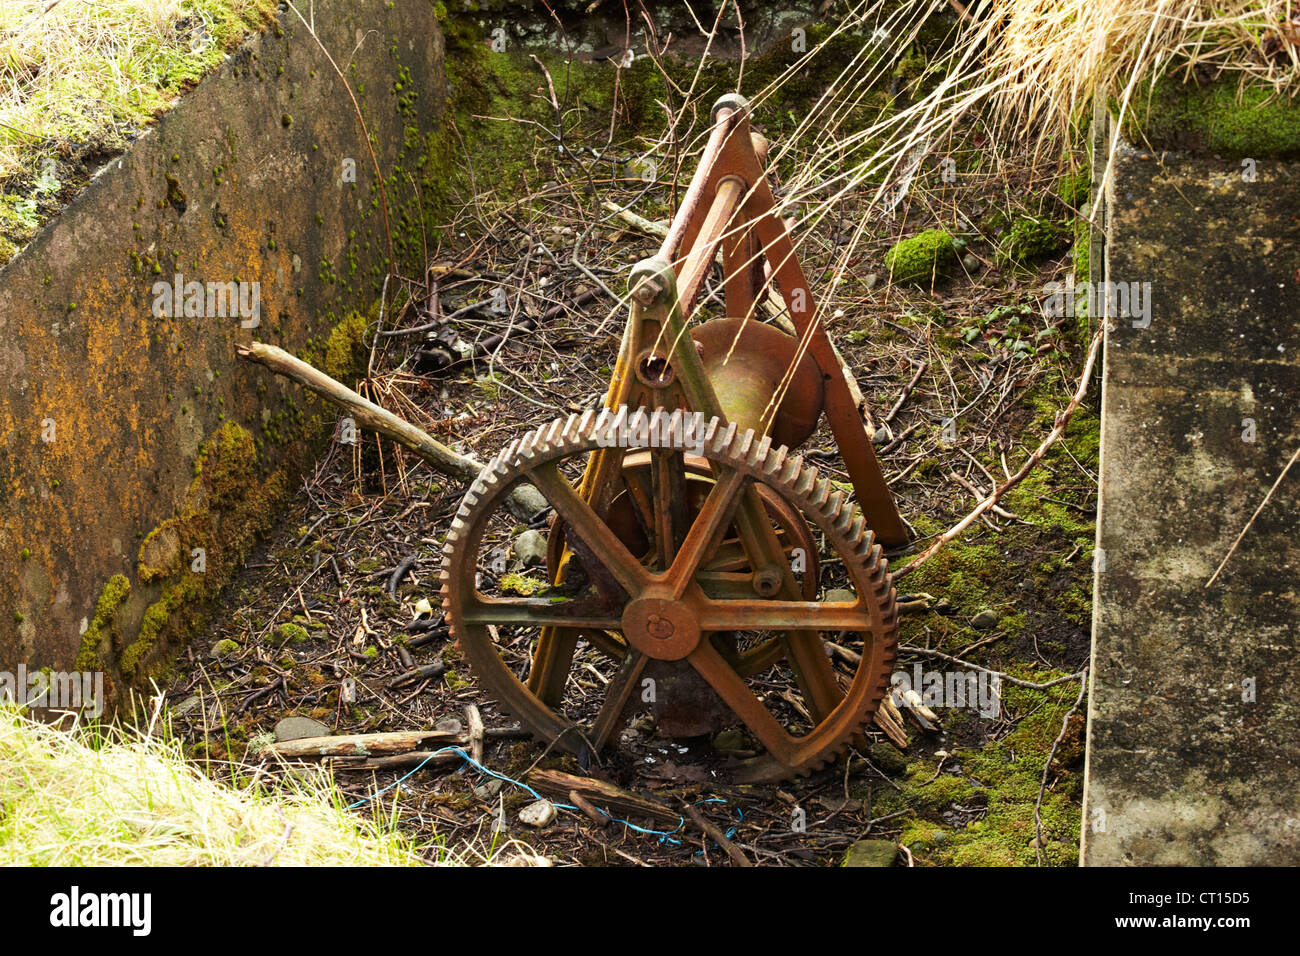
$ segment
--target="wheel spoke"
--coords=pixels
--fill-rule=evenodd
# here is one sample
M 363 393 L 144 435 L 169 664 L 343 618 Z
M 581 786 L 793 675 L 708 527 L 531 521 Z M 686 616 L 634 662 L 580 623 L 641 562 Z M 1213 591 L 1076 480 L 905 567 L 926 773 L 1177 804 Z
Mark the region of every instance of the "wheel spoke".
M 709 641 L 702 641 L 688 659 L 693 667 L 705 678 L 713 689 L 758 738 L 771 754 L 781 760 L 788 760 L 795 746 L 794 740 Z
M 606 688 L 606 698 L 592 727 L 591 738 L 593 748 L 598 754 L 623 724 L 625 713 L 635 691 L 639 685 L 639 679 L 647 662 L 646 656 L 633 649 L 629 649 L 616 674 Z
M 704 631 L 742 630 L 830 631 L 843 630 L 861 632 L 873 630 L 869 614 L 855 604 L 837 602 L 793 601 L 756 599 L 751 601 L 709 601 L 699 615 L 699 627 Z
M 490 625 L 505 626 L 547 626 L 598 630 L 615 629 L 621 626 L 621 613 L 588 601 L 549 601 L 544 598 L 491 598 L 476 594 L 472 599 L 466 601 L 461 616 L 466 624 L 478 626 Z
M 638 594 L 648 581 L 648 575 L 615 534 L 582 498 L 553 463 L 546 463 L 531 469 L 530 474 L 533 482 L 567 524 L 566 535 L 580 537 L 600 559 L 630 596 Z
M 816 722 L 820 722 L 828 716 L 844 697 L 844 691 L 838 681 L 820 636 L 816 632 L 803 631 L 799 632 L 787 632 L 782 639 L 788 661 L 803 694 L 805 704 Z
M 739 470 L 734 469 L 727 472 L 716 481 L 703 504 L 668 572 L 668 579 L 675 598 L 680 598 L 701 566 L 705 556 L 731 523 L 740 499 L 740 492 L 747 479 Z
M 562 699 L 580 632 L 571 628 L 543 627 L 533 657 L 533 662 L 528 674 L 527 686 L 532 693 L 552 708 L 558 707 Z

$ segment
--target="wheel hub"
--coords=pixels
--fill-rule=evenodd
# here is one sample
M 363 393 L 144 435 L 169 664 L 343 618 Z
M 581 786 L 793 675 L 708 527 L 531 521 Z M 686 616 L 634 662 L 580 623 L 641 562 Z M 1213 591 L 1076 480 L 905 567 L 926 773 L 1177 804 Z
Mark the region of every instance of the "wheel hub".
M 687 603 L 656 597 L 642 597 L 629 602 L 622 616 L 623 633 L 629 642 L 640 652 L 653 659 L 672 661 L 685 659 L 698 645 L 701 634 L 698 622 Z

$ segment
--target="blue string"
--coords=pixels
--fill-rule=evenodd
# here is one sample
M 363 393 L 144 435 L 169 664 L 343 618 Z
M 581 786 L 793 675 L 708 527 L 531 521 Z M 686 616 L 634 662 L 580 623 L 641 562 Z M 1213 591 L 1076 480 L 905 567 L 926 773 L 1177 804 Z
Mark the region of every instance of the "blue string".
M 524 783 L 491 770 L 474 759 L 461 748 L 450 746 L 431 753 L 413 769 L 382 789 L 349 805 L 348 810 L 355 810 L 376 799 L 399 785 L 421 770 L 428 762 L 443 754 L 454 753 L 461 757 L 463 761 L 483 773 L 525 790 L 538 800 L 542 799 L 541 795 L 531 787 Z M 668 842 L 679 846 L 681 841 L 671 838 L 671 834 L 681 831 L 685 824 L 685 818 L 679 817 L 679 825 L 671 831 L 663 831 L 643 828 L 626 820 L 615 818 L 601 807 L 596 810 L 614 822 L 620 823 L 638 833 L 660 837 L 659 843 Z M 558 809 L 579 810 L 576 806 L 556 802 L 552 804 Z M 700 802 L 727 802 L 717 797 Z

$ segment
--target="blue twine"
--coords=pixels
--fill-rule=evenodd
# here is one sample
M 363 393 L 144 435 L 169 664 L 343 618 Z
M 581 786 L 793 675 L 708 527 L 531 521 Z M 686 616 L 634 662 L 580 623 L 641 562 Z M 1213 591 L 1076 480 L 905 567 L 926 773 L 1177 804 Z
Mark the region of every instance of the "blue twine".
M 541 795 L 527 784 L 491 770 L 474 759 L 461 748 L 450 746 L 433 752 L 410 771 L 380 790 L 349 805 L 348 810 L 355 810 L 376 799 L 399 785 L 422 769 L 428 762 L 443 754 L 454 753 L 462 758 L 464 762 L 481 772 L 527 791 L 536 799 L 542 799 Z M 675 845 L 680 845 L 680 840 L 672 839 L 670 835 L 683 829 L 686 820 L 680 816 L 678 826 L 669 832 L 644 828 L 623 819 L 615 818 L 601 807 L 596 810 L 614 822 L 620 823 L 638 833 L 660 837 L 659 843 L 668 842 Z M 578 810 L 576 806 L 560 803 L 552 803 L 557 809 Z M 718 797 L 699 802 L 726 802 Z

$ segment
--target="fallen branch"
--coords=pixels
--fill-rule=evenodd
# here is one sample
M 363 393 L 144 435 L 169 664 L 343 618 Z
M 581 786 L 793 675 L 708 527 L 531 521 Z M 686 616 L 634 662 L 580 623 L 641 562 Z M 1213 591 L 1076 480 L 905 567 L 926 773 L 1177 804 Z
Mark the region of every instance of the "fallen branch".
M 1062 437 L 1073 415 L 1084 399 L 1103 337 L 1104 326 L 1094 335 L 1077 389 L 1064 409 L 1057 414 L 1054 427 L 1036 450 L 1029 457 L 1019 471 L 977 505 L 971 513 L 940 535 L 927 547 L 894 574 L 896 580 L 916 569 L 959 535 L 984 514 L 995 507 L 1007 492 L 1019 484 L 1042 459 L 1051 446 Z
M 428 730 L 314 737 L 279 742 L 269 745 L 260 752 L 264 755 L 293 759 L 320 757 L 368 757 L 404 753 L 424 748 L 436 748 L 448 746 L 462 746 L 468 743 L 468 735 L 461 733 Z
M 559 771 L 538 769 L 531 772 L 525 781 L 537 790 L 562 799 L 572 791 L 576 791 L 592 804 L 618 811 L 626 816 L 648 817 L 660 823 L 676 826 L 682 824 L 682 815 L 665 805 L 622 789 L 612 784 L 590 778 L 584 778 Z
M 1062 728 L 1053 744 L 1043 771 L 1035 807 L 1035 835 L 1034 846 L 1037 864 L 1041 866 L 1045 860 L 1042 851 L 1042 836 L 1041 807 L 1047 784 L 1049 771 L 1058 749 L 1064 739 L 1068 729 L 1070 720 L 1082 703 L 1088 684 L 1086 678 L 1087 666 L 1081 673 L 1084 677 L 1076 700 L 1063 719 Z
M 744 854 L 718 827 L 707 820 L 695 806 L 685 805 L 685 814 L 704 834 L 714 840 L 727 854 L 734 864 L 740 867 L 752 867 L 753 864 Z
M 371 772 L 404 770 L 425 765 L 431 767 L 454 767 L 463 765 L 465 759 L 455 752 L 421 751 L 413 751 L 408 753 L 369 758 L 354 763 L 336 759 L 332 766 L 334 770 L 341 772 Z
M 436 440 L 422 430 L 363 397 L 309 364 L 275 346 L 255 341 L 248 346 L 236 346 L 239 357 L 261 364 L 277 374 L 291 379 L 345 410 L 363 428 L 387 437 L 415 453 L 437 471 L 468 483 L 474 481 L 485 466 L 475 458 L 461 455 Z M 506 507 L 517 518 L 529 521 L 550 505 L 534 487 L 522 484 L 516 486 L 506 499 Z

